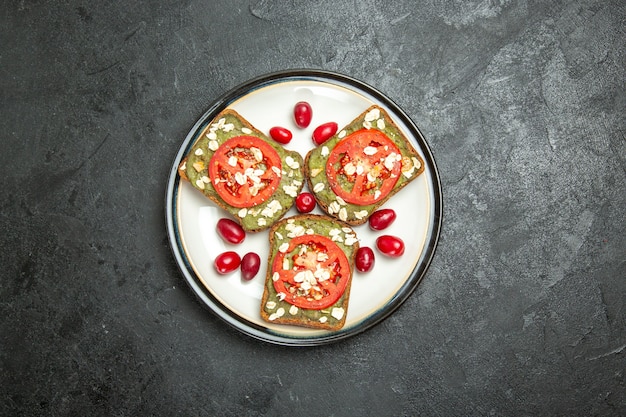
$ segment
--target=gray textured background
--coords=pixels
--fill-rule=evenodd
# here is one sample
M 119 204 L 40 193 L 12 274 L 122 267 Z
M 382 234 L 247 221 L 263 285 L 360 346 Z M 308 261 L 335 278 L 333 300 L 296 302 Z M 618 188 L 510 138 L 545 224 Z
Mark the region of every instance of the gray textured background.
M 2 2 L 0 9 L 0 168 L 1 180 L 0 245 L 0 411 L 2 415 L 399 416 L 430 415 L 626 415 L 626 3 L 618 0 L 536 1 L 510 0 L 432 1 L 190 1 L 126 2 L 23 0 Z M 219 95 L 257 75 L 291 68 L 316 68 L 340 72 L 369 83 L 396 101 L 423 130 L 439 166 L 444 194 L 444 226 L 433 264 L 419 288 L 393 316 L 368 332 L 337 344 L 309 349 L 283 348 L 256 342 L 225 325 L 196 301 L 174 263 L 166 240 L 164 198 L 169 167 L 188 129 Z

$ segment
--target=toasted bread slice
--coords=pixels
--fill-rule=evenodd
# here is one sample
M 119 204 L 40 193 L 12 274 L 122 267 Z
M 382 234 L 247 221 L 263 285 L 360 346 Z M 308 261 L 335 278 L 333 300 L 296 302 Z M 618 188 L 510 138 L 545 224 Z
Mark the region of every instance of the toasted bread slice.
M 305 175 L 310 189 L 313 193 L 319 205 L 328 215 L 352 225 L 358 225 L 366 222 L 369 216 L 400 190 L 421 174 L 424 169 L 423 159 L 383 108 L 373 105 L 366 110 L 322 145 L 310 151 L 305 158 Z M 346 139 L 356 136 L 364 132 L 372 137 L 380 137 L 382 133 L 388 146 L 364 146 L 358 149 L 361 154 L 355 154 L 349 171 L 337 155 L 339 151 L 332 153 L 337 146 L 347 147 Z M 339 186 L 347 193 L 355 193 L 351 188 L 362 179 L 363 188 L 358 190 L 359 196 L 365 196 L 361 202 L 353 194 L 350 201 L 336 193 Z M 396 181 L 386 194 L 375 194 L 382 183 L 382 172 Z M 381 157 L 379 161 L 373 161 L 379 165 L 374 169 L 370 168 L 377 151 L 381 155 L 386 155 L 389 160 Z M 333 179 L 329 174 L 328 168 L 336 170 Z M 365 159 L 369 158 L 367 162 L 358 162 L 359 155 Z M 385 168 L 395 166 L 395 172 Z M 335 163 L 327 161 L 334 157 Z M 394 152 L 388 151 L 395 146 Z M 344 171 L 338 172 L 345 167 Z M 369 184 L 373 187 L 368 189 Z M 369 172 L 373 172 L 370 177 Z M 359 181 L 358 176 L 362 177 Z
M 356 254 L 359 244 L 356 234 L 346 223 L 321 215 L 308 214 L 290 217 L 277 222 L 271 229 L 269 235 L 270 248 L 265 286 L 261 304 L 261 316 L 266 322 L 330 330 L 338 330 L 345 324 Z
M 269 228 L 285 214 L 293 205 L 304 184 L 302 156 L 297 152 L 287 150 L 250 124 L 246 119 L 232 109 L 226 109 L 220 113 L 202 129 L 193 146 L 179 165 L 178 172 L 181 178 L 188 181 L 197 189 L 216 204 L 231 214 L 241 225 L 244 230 L 254 232 Z M 255 192 L 272 192 L 265 200 L 250 204 L 251 199 L 242 199 L 243 203 L 235 205 L 225 200 L 224 189 L 216 189 L 220 182 L 224 183 L 228 180 L 215 172 L 210 173 L 211 163 L 216 164 L 214 157 L 227 155 L 224 148 L 228 148 L 229 152 L 239 152 L 240 148 L 231 149 L 233 141 L 228 140 L 241 137 L 251 137 L 259 139 L 270 147 L 264 146 L 270 154 L 274 150 L 280 159 L 280 167 L 266 166 L 269 162 L 258 148 L 253 149 L 259 157 L 254 169 L 257 174 L 262 171 L 268 172 L 264 177 L 250 173 L 246 176 L 243 165 L 234 165 L 231 179 L 233 187 L 238 186 L 236 173 L 239 182 L 243 183 L 253 191 L 255 184 L 260 184 Z M 273 188 L 264 191 L 265 186 Z M 235 173 L 237 169 L 242 172 Z

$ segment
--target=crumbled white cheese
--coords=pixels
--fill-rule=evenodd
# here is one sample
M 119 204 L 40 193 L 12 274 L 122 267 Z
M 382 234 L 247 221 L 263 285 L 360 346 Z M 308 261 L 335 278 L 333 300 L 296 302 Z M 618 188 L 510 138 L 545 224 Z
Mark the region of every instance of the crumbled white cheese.
M 219 129 L 223 127 L 225 123 L 225 118 L 220 118 L 217 123 L 213 124 L 213 128 L 214 127 L 217 129 Z
M 339 210 L 338 215 L 340 220 L 345 221 L 347 220 L 347 211 L 345 207 L 343 207 Z
M 282 173 L 281 169 L 275 166 L 272 166 L 271 168 L 274 173 L 279 177 L 280 177 Z
M 249 148 L 252 153 L 254 157 L 257 162 L 261 162 L 263 159 L 263 155 L 262 151 L 258 148 L 254 147 L 251 147 Z
M 291 227 L 290 227 L 289 223 L 286 227 L 286 229 L 291 231 L 286 235 L 290 238 L 294 238 L 305 234 L 305 229 L 303 226 L 299 225 L 291 225 Z
M 328 260 L 329 259 L 329 255 L 327 253 L 323 252 L 318 252 L 317 254 L 317 258 L 316 258 L 318 262 L 324 262 Z
M 380 118 L 380 111 L 378 108 L 374 108 L 365 114 L 364 119 L 366 121 L 373 121 L 379 118 Z
M 285 163 L 291 168 L 294 169 L 298 169 L 300 166 L 299 162 L 293 159 L 293 157 L 289 156 L 288 155 L 285 159 Z
M 332 316 L 338 320 L 341 320 L 343 317 L 345 313 L 345 310 L 342 308 L 340 307 L 336 307 L 331 310 L 331 316 Z
M 331 274 L 329 270 L 322 268 L 321 268 L 318 263 L 317 267 L 318 267 L 314 273 L 315 278 L 320 282 L 326 281 L 326 280 L 330 279 Z
M 377 147 L 371 146 L 365 146 L 367 147 L 363 148 L 363 153 L 366 155 L 370 156 L 375 155 L 378 151 Z
M 396 152 L 392 152 L 385 158 L 384 162 L 384 166 L 390 171 L 392 171 L 394 167 L 396 162 L 400 161 L 403 157 L 399 154 L 394 153 Z
M 236 172 L 234 178 L 237 184 L 242 185 L 243 185 L 247 183 L 247 179 L 245 175 L 240 172 Z
M 344 171 L 346 175 L 350 176 L 354 174 L 355 173 L 357 168 L 352 162 L 348 162 L 343 168 Z
M 339 205 L 336 201 L 334 201 L 329 204 L 328 209 L 329 214 L 333 214 L 338 213 L 341 207 Z
M 297 198 L 298 187 L 293 185 L 284 185 L 283 188 L 284 192 L 288 195 L 295 198 L 296 196 Z
M 278 200 L 271 200 L 267 205 L 261 212 L 262 215 L 266 217 L 273 217 L 276 213 L 282 209 L 282 206 Z

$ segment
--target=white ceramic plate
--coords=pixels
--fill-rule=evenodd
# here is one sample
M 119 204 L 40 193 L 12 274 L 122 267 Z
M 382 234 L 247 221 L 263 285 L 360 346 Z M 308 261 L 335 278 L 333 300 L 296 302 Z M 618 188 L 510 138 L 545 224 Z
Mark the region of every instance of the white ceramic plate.
M 196 122 L 184 141 L 171 167 L 166 198 L 166 210 L 168 234 L 174 256 L 187 282 L 205 305 L 232 326 L 253 337 L 282 345 L 315 345 L 339 340 L 366 330 L 387 317 L 401 305 L 418 285 L 425 273 L 435 250 L 441 225 L 442 198 L 438 173 L 430 151 L 420 131 L 404 112 L 388 98 L 370 86 L 349 77 L 324 71 L 299 70 L 270 74 L 253 80 L 225 94 Z M 426 165 L 424 173 L 391 198 L 382 208 L 393 208 L 398 218 L 387 230 L 373 232 L 366 224 L 355 227 L 361 246 L 370 246 L 375 250 L 376 264 L 369 273 L 354 273 L 345 327 L 338 331 L 323 331 L 291 326 L 270 324 L 262 320 L 259 313 L 268 255 L 268 232 L 249 233 L 241 245 L 224 244 L 215 231 L 217 220 L 230 216 L 177 175 L 177 166 L 192 147 L 199 133 L 224 108 L 234 109 L 261 131 L 268 133 L 272 126 L 282 126 L 291 130 L 294 137 L 286 148 L 300 152 L 304 156 L 314 145 L 310 137 L 315 127 L 329 121 L 336 121 L 341 129 L 373 103 L 385 108 L 422 156 Z M 226 276 L 217 274 L 213 266 L 214 257 L 227 250 L 234 250 L 241 256 L 252 251 L 260 255 L 262 262 L 260 273 L 250 281 L 243 281 L 238 271 Z M 387 258 L 375 249 L 375 239 L 384 234 L 400 237 L 406 244 L 404 256 L 398 258 Z M 307 129 L 299 129 L 292 120 L 294 103 L 307 100 L 313 108 L 313 120 Z M 299 214 L 294 206 L 286 216 Z M 317 207 L 313 213 L 323 214 Z

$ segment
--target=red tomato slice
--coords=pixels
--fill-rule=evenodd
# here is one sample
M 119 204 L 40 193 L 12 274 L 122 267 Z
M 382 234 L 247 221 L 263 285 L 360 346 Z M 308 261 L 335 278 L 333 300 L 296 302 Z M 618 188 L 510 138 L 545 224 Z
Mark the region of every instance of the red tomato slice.
M 332 191 L 350 204 L 367 205 L 375 203 L 385 198 L 392 190 L 401 174 L 402 162 L 402 156 L 396 145 L 381 131 L 362 129 L 347 136 L 336 145 L 329 155 L 326 167 L 326 172 Z
M 211 159 L 209 166 L 209 176 L 216 191 L 225 202 L 234 207 L 249 207 L 257 205 L 267 200 L 277 188 L 280 182 L 280 174 L 282 167 L 280 156 L 274 148 L 261 139 L 253 136 L 238 136 L 228 140 L 219 147 Z
M 273 282 L 275 290 L 279 293 L 285 294 L 285 301 L 301 308 L 319 310 L 333 305 L 339 300 L 346 288 L 351 276 L 350 265 L 344 252 L 331 240 L 325 237 L 313 234 L 296 237 L 290 241 L 288 249 L 284 252 L 278 252 L 272 266 Z

